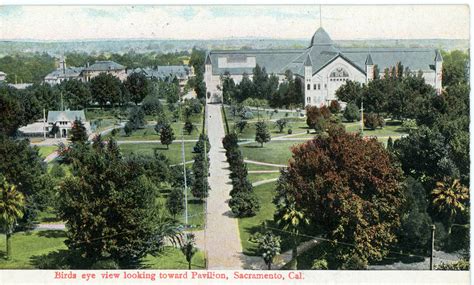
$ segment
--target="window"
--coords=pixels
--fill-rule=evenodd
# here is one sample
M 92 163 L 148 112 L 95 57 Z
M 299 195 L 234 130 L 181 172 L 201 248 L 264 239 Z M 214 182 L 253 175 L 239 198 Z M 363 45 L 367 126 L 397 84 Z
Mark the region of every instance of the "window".
M 314 91 L 315 90 L 317 89 L 317 85 L 315 83 L 313 86 Z M 184 173 L 184 172 L 183 171 L 183 173 Z
M 321 85 L 319 83 L 318 85 L 318 90 L 320 90 L 321 89 Z M 183 171 L 183 173 L 184 173 L 184 172 Z
M 307 97 L 307 103 L 311 103 L 311 97 Z M 183 171 L 183 173 L 184 173 L 184 172 Z
M 324 88 L 327 89 L 327 84 L 326 85 L 325 83 Z M 183 172 L 184 174 L 184 171 Z
M 311 85 L 309 84 L 307 84 L 307 90 L 310 90 Z M 183 171 L 183 173 L 184 173 L 184 172 Z

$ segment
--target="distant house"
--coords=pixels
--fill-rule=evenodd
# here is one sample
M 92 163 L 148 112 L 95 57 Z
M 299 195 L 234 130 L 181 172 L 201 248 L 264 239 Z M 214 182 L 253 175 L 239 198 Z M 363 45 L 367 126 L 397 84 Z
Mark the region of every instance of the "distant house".
M 33 85 L 33 83 L 19 83 L 15 84 L 8 84 L 8 86 L 12 87 L 19 90 L 23 90 Z
M 53 86 L 54 85 L 59 84 L 64 81 L 72 79 L 82 80 L 81 73 L 84 68 L 82 67 L 70 67 L 66 66 L 66 60 L 63 56 L 59 61 L 58 68 L 54 71 L 50 73 L 44 78 L 44 82 L 49 84 Z
M 57 135 L 55 133 L 55 137 L 59 136 L 61 138 L 66 138 L 68 135 L 72 127 L 75 120 L 77 119 L 81 121 L 84 125 L 88 133 L 90 133 L 90 123 L 86 121 L 85 114 L 83 110 L 71 111 L 67 110 L 67 111 L 48 111 L 46 131 L 50 132 L 56 124 L 59 130 Z
M 1 71 L 0 72 L 0 82 L 7 80 L 6 79 L 7 74 Z
M 113 61 L 97 61 L 91 65 L 84 68 L 81 73 L 83 80 L 87 82 L 101 73 L 105 73 L 110 74 L 117 77 L 122 81 L 126 80 L 127 76 L 126 67 L 117 63 Z
M 184 87 L 189 77 L 193 75 L 192 68 L 186 65 L 175 65 L 171 66 L 159 66 L 142 68 L 138 68 L 131 70 L 127 70 L 127 74 L 128 76 L 133 73 L 142 72 L 146 75 L 147 78 L 151 79 L 155 79 L 163 81 L 173 81 L 175 78 L 178 79 L 180 87 Z

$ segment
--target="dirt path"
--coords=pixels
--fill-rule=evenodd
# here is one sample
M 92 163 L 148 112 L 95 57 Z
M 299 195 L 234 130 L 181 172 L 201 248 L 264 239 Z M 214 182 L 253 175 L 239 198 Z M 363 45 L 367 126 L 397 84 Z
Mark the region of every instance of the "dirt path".
M 275 167 L 286 168 L 287 166 L 288 165 L 275 164 L 262 162 L 250 160 L 244 160 L 245 163 L 247 163 L 259 165 Z
M 209 183 L 211 188 L 207 200 L 207 217 L 206 226 L 204 234 L 205 246 L 207 251 L 208 269 L 242 269 L 244 260 L 238 227 L 238 220 L 233 217 L 227 202 L 230 198 L 229 193 L 231 189 L 228 166 L 225 155 L 222 143 L 222 139 L 225 134 L 221 114 L 220 105 L 215 105 L 209 104 L 207 107 L 207 131 L 211 147 L 209 154 L 210 160 L 210 172 Z

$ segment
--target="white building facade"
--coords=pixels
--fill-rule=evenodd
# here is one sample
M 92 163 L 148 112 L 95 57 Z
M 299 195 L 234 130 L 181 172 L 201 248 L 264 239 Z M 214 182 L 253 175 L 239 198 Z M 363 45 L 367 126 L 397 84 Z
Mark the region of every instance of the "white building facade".
M 205 74 L 204 78 L 207 89 L 207 99 L 209 103 L 222 101 L 222 89 L 221 76 L 228 73 L 237 84 L 242 80 L 243 74 L 248 74 L 252 78 L 253 69 L 258 65 L 265 68 L 267 73 L 277 75 L 282 83 L 285 77 L 285 72 L 289 70 L 304 83 L 304 104 L 314 106 L 328 105 L 332 100 L 337 100 L 335 93 L 338 88 L 349 80 L 362 83 L 367 83 L 374 78 L 374 71 L 376 66 L 382 76 L 385 69 L 394 67 L 399 63 L 412 72 L 417 73 L 421 71 L 426 82 L 434 87 L 439 94 L 442 89 L 442 56 L 437 50 L 421 48 L 371 48 L 369 52 L 368 48 L 355 48 L 337 47 L 323 28 L 319 28 L 312 37 L 310 45 L 305 49 L 283 50 L 213 50 L 208 53 L 205 63 Z

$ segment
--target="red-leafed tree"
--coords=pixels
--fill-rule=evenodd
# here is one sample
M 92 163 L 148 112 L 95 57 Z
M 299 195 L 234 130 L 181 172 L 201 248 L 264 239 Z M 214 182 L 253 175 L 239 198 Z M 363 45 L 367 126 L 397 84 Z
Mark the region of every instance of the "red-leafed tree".
M 396 241 L 395 231 L 400 225 L 400 208 L 404 200 L 401 184 L 402 178 L 401 170 L 394 165 L 390 155 L 379 142 L 373 139 L 366 140 L 358 135 L 347 133 L 340 129 L 336 128 L 329 130 L 329 135 L 316 138 L 292 149 L 293 155 L 289 163 L 288 169 L 283 172 L 279 181 L 278 192 L 275 202 L 279 209 L 289 203 L 294 203 L 297 209 L 304 212 L 306 217 L 310 219 L 311 224 L 322 230 L 326 238 L 347 244 L 335 243 L 333 248 L 335 257 L 339 265 L 354 258 L 365 261 L 379 260 L 387 254 L 388 247 Z

